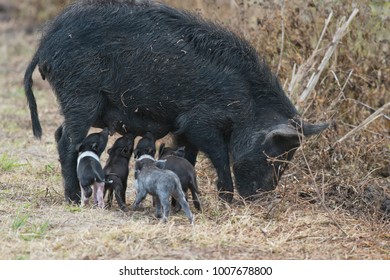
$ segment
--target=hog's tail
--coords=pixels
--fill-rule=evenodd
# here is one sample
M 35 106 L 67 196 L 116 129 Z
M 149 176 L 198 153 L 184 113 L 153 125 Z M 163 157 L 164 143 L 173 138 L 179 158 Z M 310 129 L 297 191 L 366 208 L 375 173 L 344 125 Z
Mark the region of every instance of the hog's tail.
M 194 205 L 197 210 L 202 211 L 202 208 L 199 197 L 200 191 L 199 193 L 196 177 L 192 179 L 191 185 L 190 189 Z
M 28 103 L 30 111 L 32 124 L 33 133 L 36 138 L 40 139 L 42 135 L 42 130 L 39 119 L 35 97 L 32 90 L 33 81 L 32 79 L 32 75 L 39 61 L 38 52 L 37 52 L 28 66 L 25 73 L 24 80 L 24 85 L 25 93 Z

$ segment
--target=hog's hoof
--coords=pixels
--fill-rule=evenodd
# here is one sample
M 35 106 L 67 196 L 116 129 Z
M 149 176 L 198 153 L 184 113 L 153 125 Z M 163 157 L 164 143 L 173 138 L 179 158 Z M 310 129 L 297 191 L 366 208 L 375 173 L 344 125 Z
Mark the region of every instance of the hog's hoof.
M 220 192 L 219 194 L 219 198 L 229 203 L 231 203 L 233 199 L 233 193 L 231 192 Z
M 120 210 L 124 212 L 129 212 L 129 208 L 126 206 L 122 206 L 121 208 L 120 206 Z

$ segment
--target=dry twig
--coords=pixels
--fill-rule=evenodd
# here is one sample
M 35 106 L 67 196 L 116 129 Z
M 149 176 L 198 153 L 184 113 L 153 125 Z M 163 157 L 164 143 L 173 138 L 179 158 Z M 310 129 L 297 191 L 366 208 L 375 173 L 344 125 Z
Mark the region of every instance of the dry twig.
M 284 49 L 284 14 L 284 10 L 285 4 L 284 0 L 283 0 L 281 6 L 281 33 L 282 31 L 281 38 L 281 46 L 279 60 L 277 69 L 276 74 L 277 75 L 278 75 L 281 67 L 283 51 Z

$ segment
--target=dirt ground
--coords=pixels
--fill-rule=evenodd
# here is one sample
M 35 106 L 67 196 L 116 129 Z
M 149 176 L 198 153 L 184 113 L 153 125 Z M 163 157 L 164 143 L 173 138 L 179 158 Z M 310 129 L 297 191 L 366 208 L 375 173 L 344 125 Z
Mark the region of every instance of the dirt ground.
M 66 1 L 33 0 L 14 3 L 0 0 L 0 259 L 390 259 L 390 128 L 389 107 L 385 107 L 373 121 L 363 126 L 365 120 L 390 102 L 389 11 L 390 5 L 363 1 L 356 4 L 352 1 L 286 1 L 285 5 L 278 1 L 166 1 L 173 5 L 192 10 L 229 27 L 251 42 L 279 76 L 286 91 L 299 107 L 305 118 L 314 122 L 329 121 L 333 125 L 318 137 L 305 139 L 275 191 L 261 195 L 256 201 L 247 202 L 236 195 L 231 204 L 218 200 L 215 184 L 215 171 L 206 156 L 200 153 L 196 167 L 204 210 L 200 213 L 191 206 L 195 216 L 195 226 L 191 227 L 183 213 L 172 214 L 167 224 L 160 223 L 155 217 L 150 199 L 144 203 L 142 211 L 122 213 L 115 204 L 112 209 L 104 210 L 68 205 L 64 201 L 61 173 L 54 138 L 54 131 L 62 121 L 54 94 L 47 82 L 42 80 L 37 70 L 34 76 L 34 90 L 44 134 L 41 140 L 34 139 L 22 81 L 25 70 L 38 44 L 41 24 L 53 16 Z M 310 71 L 319 65 L 343 16 L 348 17 L 356 6 L 359 12 L 322 74 L 313 94 L 304 104 L 298 102 L 298 94 L 305 85 Z M 305 64 L 309 70 L 296 90 L 289 90 L 293 68 Z M 309 61 L 319 39 L 325 21 L 332 9 L 334 14 L 317 55 Z M 129 175 L 127 203 L 132 203 L 134 199 L 133 176 Z M 352 134 L 342 141 L 338 141 L 351 130 Z M 131 160 L 131 175 L 135 163 Z M 108 156 L 104 153 L 103 162 Z

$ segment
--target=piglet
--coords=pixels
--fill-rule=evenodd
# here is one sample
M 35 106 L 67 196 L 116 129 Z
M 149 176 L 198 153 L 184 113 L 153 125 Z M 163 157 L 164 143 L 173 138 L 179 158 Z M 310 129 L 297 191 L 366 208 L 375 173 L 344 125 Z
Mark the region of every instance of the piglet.
M 81 190 L 81 200 L 84 205 L 89 205 L 89 199 L 93 192 L 94 198 L 94 203 L 98 205 L 99 208 L 104 208 L 104 192 L 105 176 L 100 161 L 100 157 L 106 146 L 108 141 L 108 136 L 109 132 L 107 127 L 99 133 L 94 133 L 87 136 L 81 143 L 76 146 L 76 150 L 80 153 L 77 160 L 77 174 Z M 91 186 L 93 186 L 93 191 L 91 187 Z
M 134 211 L 145 198 L 147 194 L 151 194 L 153 197 L 156 204 L 156 217 L 159 218 L 166 222 L 169 216 L 170 206 L 169 200 L 171 196 L 179 203 L 192 225 L 194 224 L 194 219 L 184 195 L 179 179 L 175 173 L 169 170 L 164 170 L 165 160 L 155 160 L 151 155 L 143 155 L 136 160 L 135 169 L 135 181 L 136 197 L 132 207 Z
M 108 191 L 107 203 L 109 208 L 112 205 L 113 193 L 115 190 L 115 196 L 120 209 L 125 212 L 129 210 L 127 206 L 126 207 L 125 195 L 127 187 L 127 182 L 129 171 L 129 161 L 133 151 L 134 137 L 132 134 L 126 134 L 126 135 L 117 139 L 112 147 L 108 151 L 109 157 L 103 170 L 104 170 L 106 180 L 110 182 L 105 184 L 104 195 Z
M 195 170 L 192 164 L 188 160 L 184 158 L 185 154 L 185 148 L 181 147 L 177 149 L 174 149 L 170 147 L 165 147 L 165 143 L 162 143 L 159 148 L 159 160 L 166 160 L 165 169 L 173 171 L 179 178 L 181 183 L 182 188 L 184 193 L 187 194 L 188 190 L 190 190 L 195 208 L 201 212 L 201 206 L 198 194 L 199 194 Z M 176 207 L 176 211 L 180 211 L 180 205 L 176 205 L 175 199 L 172 199 L 172 205 Z

